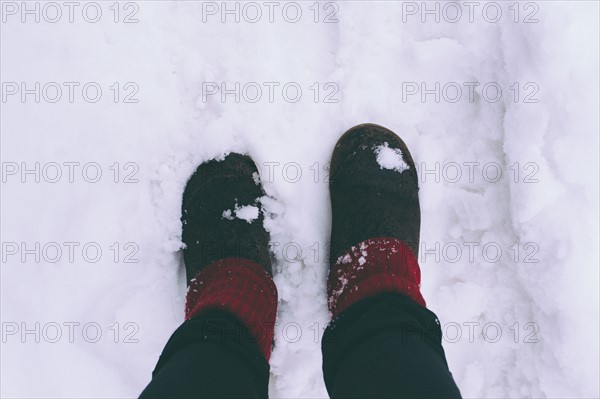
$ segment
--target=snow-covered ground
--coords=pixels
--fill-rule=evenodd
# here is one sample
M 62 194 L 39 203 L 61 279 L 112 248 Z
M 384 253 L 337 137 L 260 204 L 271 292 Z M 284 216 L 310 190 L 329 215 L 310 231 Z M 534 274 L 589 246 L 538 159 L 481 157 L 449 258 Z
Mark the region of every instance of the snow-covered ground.
M 275 259 L 275 279 L 280 295 L 276 344 L 271 363 L 271 397 L 326 397 L 321 370 L 320 338 L 328 320 L 325 292 L 327 245 L 331 222 L 326 166 L 336 140 L 348 127 L 365 122 L 380 123 L 404 137 L 419 167 L 423 216 L 421 258 L 424 298 L 441 319 L 449 365 L 463 394 L 469 397 L 599 397 L 599 245 L 598 2 L 582 1 L 468 3 L 375 1 L 236 3 L 183 1 L 89 2 L 2 2 L 1 47 L 1 244 L 1 397 L 134 397 L 142 390 L 169 335 L 182 322 L 185 284 L 180 255 L 180 203 L 185 181 L 198 164 L 229 151 L 247 152 L 255 159 L 270 200 L 265 203 Z

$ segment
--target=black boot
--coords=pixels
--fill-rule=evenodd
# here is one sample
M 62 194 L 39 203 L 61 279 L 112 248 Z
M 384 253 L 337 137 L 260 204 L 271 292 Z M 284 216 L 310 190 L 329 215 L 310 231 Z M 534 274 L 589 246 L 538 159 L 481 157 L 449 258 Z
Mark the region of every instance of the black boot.
M 182 239 L 185 245 L 183 252 L 188 282 L 203 268 L 218 260 L 228 258 L 240 258 L 250 260 L 263 266 L 268 273 L 272 274 L 269 250 L 269 236 L 263 226 L 264 215 L 261 208 L 260 199 L 264 195 L 256 166 L 248 156 L 232 153 L 223 160 L 212 160 L 200 165 L 187 183 L 183 196 L 182 213 L 183 232 Z
M 332 208 L 331 263 L 335 264 L 339 256 L 345 253 L 354 245 L 367 239 L 379 237 L 390 237 L 399 239 L 408 245 L 418 258 L 420 223 L 420 210 L 418 194 L 418 176 L 413 159 L 405 143 L 393 132 L 383 127 L 373 124 L 362 124 L 349 129 L 338 141 L 332 154 L 330 188 Z

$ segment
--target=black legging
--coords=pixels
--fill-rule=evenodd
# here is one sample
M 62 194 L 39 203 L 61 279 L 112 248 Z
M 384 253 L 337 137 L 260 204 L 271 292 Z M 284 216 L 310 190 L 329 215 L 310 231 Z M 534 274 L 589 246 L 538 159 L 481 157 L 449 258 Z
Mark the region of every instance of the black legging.
M 460 397 L 460 393 L 449 371 L 441 343 L 441 330 L 436 315 L 403 295 L 389 293 L 363 300 L 347 309 L 328 326 L 322 339 L 323 371 L 326 386 L 331 398 L 346 397 L 429 397 Z M 153 373 L 152 381 L 141 394 L 140 398 L 182 398 L 249 397 L 266 398 L 268 394 L 269 367 L 255 342 L 251 339 L 247 329 L 232 316 L 224 312 L 212 311 L 187 321 L 175 331 L 166 346 Z

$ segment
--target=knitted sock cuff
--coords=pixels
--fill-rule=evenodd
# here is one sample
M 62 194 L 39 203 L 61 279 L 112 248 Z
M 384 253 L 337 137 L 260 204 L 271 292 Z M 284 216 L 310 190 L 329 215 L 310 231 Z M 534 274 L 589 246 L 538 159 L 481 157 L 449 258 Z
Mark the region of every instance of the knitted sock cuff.
M 232 314 L 246 326 L 260 347 L 267 361 L 269 360 L 272 348 L 278 298 L 276 287 L 271 276 L 262 266 L 247 259 L 235 258 L 227 258 L 219 260 L 200 270 L 190 282 L 186 297 L 185 316 L 187 320 L 209 309 L 218 309 L 226 311 Z
M 420 269 L 416 256 L 407 244 L 397 239 L 389 237 L 379 237 L 363 241 L 354 246 L 345 254 L 339 257 L 336 262 L 331 268 L 327 284 L 328 288 L 329 308 L 334 317 L 353 304 L 363 299 L 385 292 L 395 292 L 404 294 L 425 308 L 426 304 L 420 292 Z

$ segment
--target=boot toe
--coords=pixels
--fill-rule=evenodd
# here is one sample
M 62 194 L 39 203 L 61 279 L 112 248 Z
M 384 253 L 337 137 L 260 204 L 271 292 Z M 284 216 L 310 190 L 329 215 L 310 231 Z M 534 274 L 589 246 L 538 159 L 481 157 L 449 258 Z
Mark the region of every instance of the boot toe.
M 391 237 L 407 243 L 417 256 L 418 252 L 420 225 L 420 211 L 418 195 L 418 181 L 414 161 L 404 141 L 393 132 L 381 126 L 372 124 L 362 124 L 354 127 L 347 131 L 339 140 L 332 155 L 330 181 L 330 191 L 332 207 L 332 234 L 330 255 L 332 263 L 352 246 L 367 239 L 379 237 Z
M 354 127 L 344 133 L 337 143 L 333 152 L 330 170 L 330 185 L 336 185 L 377 186 L 390 189 L 398 188 L 402 179 L 412 180 L 413 184 L 417 184 L 415 164 L 405 143 L 398 135 L 386 128 L 375 124 L 362 124 Z

